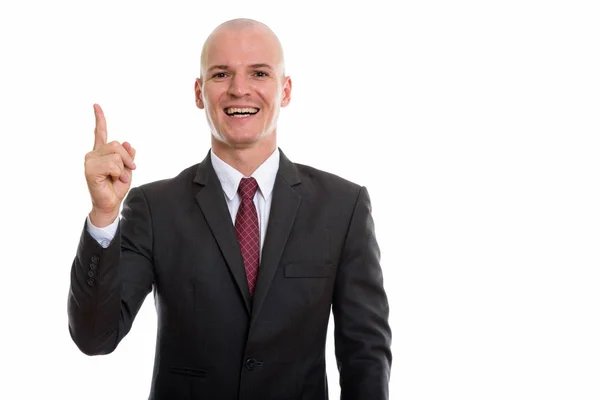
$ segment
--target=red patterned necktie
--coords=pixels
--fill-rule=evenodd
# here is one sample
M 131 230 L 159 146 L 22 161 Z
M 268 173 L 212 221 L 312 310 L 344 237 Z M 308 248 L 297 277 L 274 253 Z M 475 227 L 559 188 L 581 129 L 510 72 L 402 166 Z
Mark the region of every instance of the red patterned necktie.
M 241 198 L 241 202 L 236 216 L 235 225 L 236 234 L 239 242 L 245 268 L 250 294 L 253 295 L 258 274 L 259 260 L 260 238 L 257 212 L 254 204 L 253 199 L 258 187 L 257 181 L 253 178 L 242 178 L 238 190 Z

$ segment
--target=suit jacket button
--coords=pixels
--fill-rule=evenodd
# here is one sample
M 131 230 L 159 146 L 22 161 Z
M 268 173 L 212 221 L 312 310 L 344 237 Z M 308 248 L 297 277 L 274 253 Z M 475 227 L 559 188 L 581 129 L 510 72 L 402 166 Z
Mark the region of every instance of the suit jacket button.
M 88 275 L 90 278 L 94 278 L 96 276 L 96 272 L 92 270 L 90 270 L 89 272 L 88 270 Z
M 91 258 L 91 261 L 94 263 L 98 263 L 99 261 L 99 257 L 97 255 L 93 255 Z
M 252 370 L 256 367 L 256 363 L 257 363 L 256 359 L 252 358 L 248 359 L 247 358 L 245 365 L 248 370 Z
M 89 266 L 92 271 L 95 271 L 97 269 L 98 265 L 97 263 L 91 263 Z
M 87 284 L 90 286 L 93 286 L 95 282 L 95 279 L 94 278 L 90 278 L 87 280 Z

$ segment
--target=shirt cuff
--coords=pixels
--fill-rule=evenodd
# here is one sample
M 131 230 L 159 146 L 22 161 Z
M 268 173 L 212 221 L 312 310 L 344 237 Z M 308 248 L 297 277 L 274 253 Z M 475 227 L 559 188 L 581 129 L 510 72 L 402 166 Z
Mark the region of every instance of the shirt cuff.
M 120 219 L 117 217 L 114 222 L 107 226 L 102 228 L 97 227 L 92 224 L 88 215 L 87 220 L 87 225 L 86 225 L 88 233 L 104 248 L 107 248 L 110 244 L 116 233 Z

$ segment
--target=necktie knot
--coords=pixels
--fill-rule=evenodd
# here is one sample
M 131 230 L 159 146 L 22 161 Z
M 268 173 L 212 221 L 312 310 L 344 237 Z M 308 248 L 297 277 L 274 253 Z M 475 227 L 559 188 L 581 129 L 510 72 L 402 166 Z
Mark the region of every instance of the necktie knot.
M 252 200 L 258 188 L 258 184 L 254 177 L 248 178 L 242 178 L 239 185 L 238 190 L 242 200 Z

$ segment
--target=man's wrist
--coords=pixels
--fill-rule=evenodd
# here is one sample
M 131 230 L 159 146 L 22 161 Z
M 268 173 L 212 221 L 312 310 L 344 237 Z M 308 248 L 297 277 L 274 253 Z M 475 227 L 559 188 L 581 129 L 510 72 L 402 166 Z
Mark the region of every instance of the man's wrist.
M 112 224 L 118 218 L 119 214 L 119 210 L 107 213 L 100 212 L 93 209 L 88 215 L 90 223 L 94 226 L 100 228 L 104 228 Z

